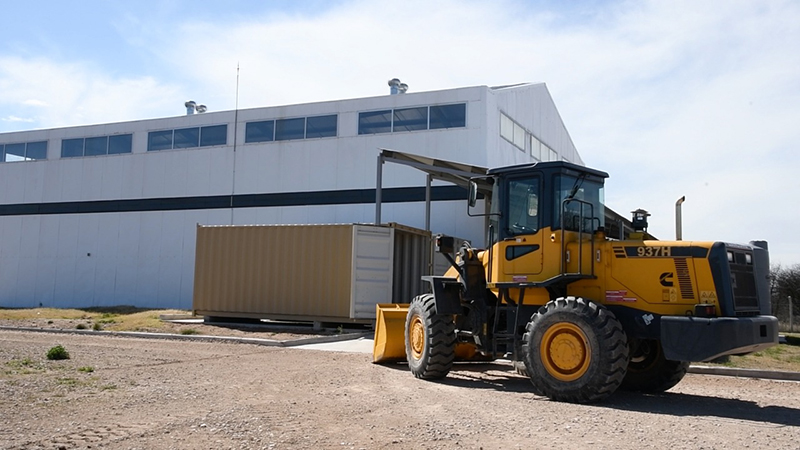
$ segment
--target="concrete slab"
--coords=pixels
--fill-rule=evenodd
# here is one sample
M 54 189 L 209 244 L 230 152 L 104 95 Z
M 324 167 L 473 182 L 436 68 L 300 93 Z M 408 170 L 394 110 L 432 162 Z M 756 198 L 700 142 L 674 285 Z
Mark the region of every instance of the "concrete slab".
M 336 342 L 305 344 L 306 345 L 293 346 L 293 348 L 304 349 L 328 351 L 359 353 L 364 353 L 371 354 L 373 351 L 374 340 L 369 338 L 362 337 L 355 339 Z

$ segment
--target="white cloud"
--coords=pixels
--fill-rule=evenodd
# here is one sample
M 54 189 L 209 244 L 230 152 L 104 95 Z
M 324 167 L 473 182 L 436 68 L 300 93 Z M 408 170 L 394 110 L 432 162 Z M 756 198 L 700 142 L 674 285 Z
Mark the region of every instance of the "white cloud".
M 7 122 L 19 122 L 30 123 L 34 122 L 34 119 L 28 118 L 23 118 L 11 115 L 12 116 L 8 116 L 1 119 L 0 120 Z
M 46 107 L 50 105 L 48 103 L 41 100 L 35 99 L 29 99 L 22 102 L 20 102 L 24 105 L 29 106 L 33 106 Z
M 0 58 L 0 89 L 5 93 L 0 100 L 0 108 L 15 111 L 17 116 L 24 115 L 27 123 L 34 123 L 37 128 L 45 128 L 140 119 L 163 115 L 174 98 L 179 96 L 178 88 L 149 77 L 130 78 L 110 76 L 90 64 L 62 63 L 44 58 L 26 59 L 19 57 Z M 2 131 L 10 131 L 21 127 L 8 125 Z M 176 107 L 173 115 L 179 115 L 182 108 Z

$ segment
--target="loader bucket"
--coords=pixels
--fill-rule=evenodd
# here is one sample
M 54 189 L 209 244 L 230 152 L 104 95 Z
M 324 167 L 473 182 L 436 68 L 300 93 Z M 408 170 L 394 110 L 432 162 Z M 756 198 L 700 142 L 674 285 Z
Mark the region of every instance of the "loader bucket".
M 397 361 L 403 361 L 406 359 L 405 346 L 405 322 L 409 304 L 376 304 L 376 319 L 373 354 L 373 362 L 377 363 Z

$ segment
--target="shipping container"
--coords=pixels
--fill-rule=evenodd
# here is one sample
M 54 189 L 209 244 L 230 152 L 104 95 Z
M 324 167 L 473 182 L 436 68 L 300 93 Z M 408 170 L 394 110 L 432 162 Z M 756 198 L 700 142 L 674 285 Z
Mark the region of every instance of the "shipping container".
M 404 303 L 425 289 L 420 277 L 431 272 L 430 232 L 395 224 L 380 226 L 357 224 L 335 224 L 331 225 L 290 225 L 198 226 L 195 267 L 193 309 L 195 314 L 210 317 L 246 318 L 332 322 L 372 322 L 375 318 L 375 305 L 379 303 Z

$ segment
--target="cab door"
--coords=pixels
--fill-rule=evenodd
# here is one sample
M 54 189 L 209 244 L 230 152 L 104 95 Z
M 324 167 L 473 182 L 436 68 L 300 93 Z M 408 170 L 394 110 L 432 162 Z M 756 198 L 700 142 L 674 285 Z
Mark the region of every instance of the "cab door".
M 542 219 L 541 184 L 542 180 L 539 175 L 528 175 L 520 177 L 515 177 L 507 180 L 501 223 L 504 228 L 502 233 L 503 239 L 499 242 L 497 258 L 502 265 L 501 273 L 505 274 L 504 281 L 515 281 L 519 282 L 534 281 L 534 276 L 542 272 L 543 262 L 543 244 Z

